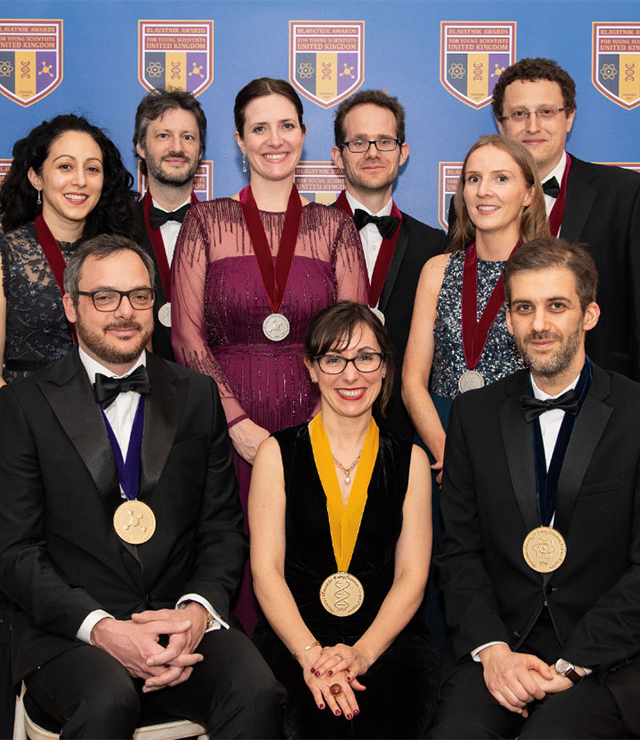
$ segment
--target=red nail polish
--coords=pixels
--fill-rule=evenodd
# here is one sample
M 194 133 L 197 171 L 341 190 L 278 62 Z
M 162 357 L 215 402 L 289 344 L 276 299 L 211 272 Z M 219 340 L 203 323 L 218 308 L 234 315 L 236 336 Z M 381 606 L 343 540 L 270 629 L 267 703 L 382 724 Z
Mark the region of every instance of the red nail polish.
M 346 676 L 347 683 L 348 682 L 352 681 L 351 680 L 351 677 L 350 676 Z
M 336 710 L 335 713 L 336 716 L 340 716 L 341 712 L 340 710 Z
M 325 706 L 324 703 L 321 703 L 319 706 L 320 709 L 324 709 Z
M 359 715 L 359 710 L 357 709 L 355 710 L 354 711 L 354 715 Z
M 315 672 L 315 667 L 311 667 L 311 673 L 314 674 Z
M 352 714 L 350 713 L 349 712 L 346 716 L 347 719 L 350 720 L 352 719 Z
M 329 670 L 328 673 L 329 676 L 332 676 L 333 675 L 333 671 Z

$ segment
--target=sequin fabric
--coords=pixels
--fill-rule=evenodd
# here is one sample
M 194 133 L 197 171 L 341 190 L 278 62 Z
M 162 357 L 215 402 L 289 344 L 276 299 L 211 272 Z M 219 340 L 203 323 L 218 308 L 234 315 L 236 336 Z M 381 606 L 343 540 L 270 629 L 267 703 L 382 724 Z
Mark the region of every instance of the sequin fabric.
M 317 396 L 300 355 L 307 326 L 314 313 L 341 298 L 365 302 L 366 286 L 359 236 L 351 220 L 339 210 L 313 203 L 304 207 L 291 270 L 280 312 L 286 316 L 290 324 L 290 333 L 283 341 L 273 342 L 265 337 L 262 328 L 264 318 L 272 312 L 252 249 L 239 202 L 226 198 L 198 204 L 190 209 L 180 234 L 173 263 L 172 318 L 172 337 L 176 358 L 181 364 L 212 376 L 218 384 L 228 422 L 232 422 L 245 415 L 269 431 L 275 431 L 304 422 L 309 418 L 317 402 Z M 284 213 L 260 213 L 271 252 L 275 256 L 284 222 Z
M 459 395 L 458 380 L 467 369 L 462 342 L 461 310 L 464 251 L 450 254 L 438 300 L 436 318 L 433 331 L 435 344 L 430 386 L 432 392 L 444 397 L 453 398 Z M 504 303 L 489 332 L 487 341 L 476 370 L 483 375 L 486 385 L 519 370 L 524 366 L 516 348 L 515 342 L 506 327 L 506 307 Z M 478 259 L 478 320 L 482 313 L 505 264 L 501 261 L 485 261 Z
M 74 345 L 64 312 L 61 293 L 39 243 L 33 224 L 27 224 L 6 234 L 0 234 L 0 252 L 2 259 L 3 290 L 6 297 L 6 335 L 4 355 L 4 363 L 18 362 L 30 364 L 29 370 L 3 369 L 3 377 L 8 382 L 25 377 L 38 369 L 62 357 Z M 69 258 L 79 243 L 59 242 L 65 261 Z

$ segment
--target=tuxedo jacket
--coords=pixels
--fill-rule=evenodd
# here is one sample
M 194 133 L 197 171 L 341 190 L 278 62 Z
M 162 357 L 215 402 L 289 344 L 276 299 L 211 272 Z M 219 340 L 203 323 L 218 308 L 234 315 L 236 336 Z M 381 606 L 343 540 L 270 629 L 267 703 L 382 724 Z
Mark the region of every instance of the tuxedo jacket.
M 153 386 L 145 404 L 139 499 L 151 507 L 158 523 L 150 541 L 137 546 L 125 544 L 115 533 L 112 522 L 114 510 L 122 503 L 112 451 L 100 407 L 95 401 L 88 377 L 75 348 L 62 359 L 27 379 L 0 389 L 0 486 L 3 502 L 0 512 L 0 587 L 13 603 L 13 672 L 16 683 L 53 657 L 83 644 L 76 639 L 78 629 L 89 612 L 103 608 L 117 618 L 128 619 L 132 613 L 148 609 L 173 608 L 180 597 L 193 592 L 206 598 L 225 620 L 228 616 L 230 600 L 238 583 L 247 551 L 226 423 L 215 384 L 208 378 L 147 353 L 147 366 Z
M 154 330 L 152 338 L 153 352 L 166 360 L 174 361 L 174 356 L 171 341 L 171 328 L 163 325 L 158 318 L 158 313 L 160 309 L 167 301 L 163 288 L 157 261 L 149 233 L 144 220 L 143 200 L 140 200 L 137 205 L 143 238 L 142 246 L 152 259 L 155 267 L 156 273 L 155 283 L 156 299 L 153 309 L 154 313 Z
M 635 380 L 640 380 L 640 174 L 623 168 L 585 162 L 572 155 L 567 184 L 567 192 L 560 236 L 570 242 L 579 243 L 589 251 L 597 266 L 599 277 L 597 300 L 602 310 L 598 325 L 587 334 L 586 347 L 588 355 L 602 367 L 621 373 Z M 456 216 L 452 198 L 449 211 L 449 235 L 451 235 Z
M 385 316 L 385 324 L 393 350 L 395 369 L 393 392 L 388 405 L 385 417 L 375 416 L 378 423 L 409 440 L 413 440 L 415 430 L 401 398 L 401 384 L 402 366 L 412 318 L 415 295 L 422 268 L 428 259 L 444 251 L 446 244 L 446 236 L 443 230 L 433 228 L 402 212 L 402 220 L 398 240 L 380 297 L 378 306 Z
M 530 395 L 528 371 L 522 371 L 477 391 L 464 393 L 454 402 L 447 435 L 441 506 L 444 528 L 436 563 L 445 604 L 445 612 L 456 662 L 468 657 L 472 650 L 491 641 L 502 641 L 518 651 L 537 621 L 546 603 L 562 652 L 561 657 L 604 674 L 640 654 L 640 445 L 637 432 L 640 415 L 640 384 L 594 366 L 593 382 L 574 426 L 559 478 L 554 526 L 566 540 L 566 559 L 554 573 L 543 575 L 529 568 L 521 550 L 527 533 L 539 526 L 531 424 L 525 421 L 521 406 L 521 395 Z

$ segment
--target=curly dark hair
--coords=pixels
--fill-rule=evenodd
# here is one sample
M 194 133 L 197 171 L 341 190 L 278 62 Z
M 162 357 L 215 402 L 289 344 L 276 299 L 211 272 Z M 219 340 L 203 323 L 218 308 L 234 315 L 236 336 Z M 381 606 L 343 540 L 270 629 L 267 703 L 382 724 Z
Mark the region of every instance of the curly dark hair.
M 563 104 L 568 114 L 576 110 L 577 106 L 575 98 L 576 92 L 575 83 L 571 76 L 554 61 L 541 57 L 537 58 L 524 58 L 507 68 L 500 76 L 493 92 L 492 107 L 495 118 L 500 121 L 503 115 L 504 94 L 507 87 L 512 83 L 519 80 L 526 80 L 530 81 L 545 80 L 556 82 L 561 88 L 563 99 Z
M 0 189 L 0 218 L 5 233 L 34 220 L 41 211 L 41 206 L 37 204 L 37 192 L 29 182 L 28 173 L 31 168 L 39 175 L 54 141 L 69 131 L 76 131 L 89 134 L 100 148 L 102 154 L 104 179 L 100 198 L 96 206 L 88 215 L 84 231 L 85 239 L 101 233 L 120 234 L 140 242 L 142 237 L 140 221 L 136 212 L 136 193 L 132 191 L 133 177 L 124 166 L 119 150 L 101 129 L 89 123 L 86 118 L 73 114 L 63 114 L 43 122 L 14 144 L 12 165 Z

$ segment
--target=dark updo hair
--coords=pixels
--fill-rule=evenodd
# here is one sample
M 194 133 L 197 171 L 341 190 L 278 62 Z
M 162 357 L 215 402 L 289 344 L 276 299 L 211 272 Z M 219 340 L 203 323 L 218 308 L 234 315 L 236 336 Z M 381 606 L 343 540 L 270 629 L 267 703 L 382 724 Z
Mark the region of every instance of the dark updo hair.
M 84 117 L 65 113 L 43 122 L 32 130 L 28 135 L 14 144 L 12 165 L 0 189 L 0 219 L 5 233 L 35 220 L 41 211 L 41 206 L 37 204 L 37 191 L 28 180 L 28 173 L 31 168 L 40 176 L 43 164 L 49 155 L 53 142 L 69 131 L 74 131 L 89 134 L 101 150 L 103 161 L 103 188 L 98 202 L 87 218 L 83 236 L 90 238 L 100 233 L 116 233 L 141 241 L 141 229 L 135 208 L 136 194 L 132 190 L 133 178 L 124 166 L 118 149 L 101 129 L 89 123 Z
M 303 104 L 292 86 L 286 81 L 282 79 L 263 77 L 251 81 L 240 90 L 236 97 L 234 107 L 234 118 L 236 129 L 240 136 L 244 138 L 245 112 L 247 105 L 257 98 L 274 94 L 281 95 L 290 101 L 296 109 L 298 116 L 298 121 L 303 133 L 307 131 L 303 121 Z
M 331 350 L 341 350 L 347 347 L 356 333 L 363 325 L 371 329 L 383 355 L 386 370 L 386 374 L 382 381 L 381 390 L 376 402 L 383 417 L 393 389 L 394 371 L 393 351 L 385 327 L 368 306 L 351 301 L 342 300 L 318 312 L 309 323 L 304 342 L 303 355 L 308 362 L 313 362 L 319 356 L 326 354 Z

